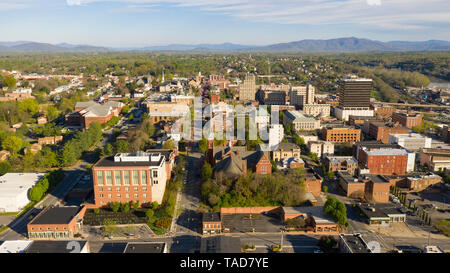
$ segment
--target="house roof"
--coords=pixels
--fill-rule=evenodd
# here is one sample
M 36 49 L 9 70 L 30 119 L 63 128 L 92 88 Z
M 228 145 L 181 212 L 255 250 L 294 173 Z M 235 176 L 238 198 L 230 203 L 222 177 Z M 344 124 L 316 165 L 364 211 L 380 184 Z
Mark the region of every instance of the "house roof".
M 67 224 L 78 214 L 82 207 L 74 206 L 68 207 L 51 207 L 43 211 L 34 218 L 30 223 L 31 224 L 41 225 L 52 224 Z

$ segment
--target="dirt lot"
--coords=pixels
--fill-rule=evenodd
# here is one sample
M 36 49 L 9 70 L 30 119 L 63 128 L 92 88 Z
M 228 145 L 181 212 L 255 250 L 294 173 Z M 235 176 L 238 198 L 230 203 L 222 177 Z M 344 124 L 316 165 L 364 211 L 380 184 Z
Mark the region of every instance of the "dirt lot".
M 229 228 L 231 232 L 279 232 L 282 227 L 282 223 L 280 217 L 276 216 L 260 214 L 252 214 L 254 215 L 246 214 L 227 214 L 222 216 L 222 224 L 224 228 Z
M 368 229 L 376 232 L 384 236 L 397 237 L 420 238 L 428 238 L 429 235 L 431 238 L 440 239 L 448 239 L 448 238 L 441 234 L 429 234 L 428 232 L 424 231 L 415 230 L 414 232 L 404 223 L 392 223 L 388 226 L 369 226 Z

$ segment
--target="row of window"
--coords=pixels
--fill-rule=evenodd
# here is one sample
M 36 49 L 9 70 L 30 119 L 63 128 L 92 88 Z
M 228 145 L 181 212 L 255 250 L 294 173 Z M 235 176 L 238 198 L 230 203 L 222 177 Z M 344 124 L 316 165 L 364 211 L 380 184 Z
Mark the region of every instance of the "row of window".
M 31 226 L 31 230 L 34 230 L 36 228 L 32 227 Z M 49 228 L 48 226 L 47 230 L 51 230 L 50 226 Z M 67 230 L 66 226 L 65 228 L 64 226 L 63 230 Z M 42 230 L 42 227 L 37 228 L 40 230 Z M 55 227 L 55 230 L 58 230 L 58 227 Z
M 107 198 L 112 198 L 112 194 L 107 194 Z M 116 196 L 117 198 L 121 198 L 122 196 L 121 194 L 117 194 Z M 130 198 L 130 194 L 125 194 L 125 198 Z M 134 198 L 138 198 L 139 196 L 139 194 L 134 194 Z M 99 197 L 102 198 L 105 196 L 103 194 L 99 194 Z M 143 198 L 147 198 L 147 194 L 143 194 L 142 198 L 143 196 Z
M 136 170 L 130 171 L 117 171 L 105 170 L 107 171 L 98 170 L 97 172 L 96 170 L 97 182 L 98 185 L 113 185 L 113 181 L 115 185 L 139 185 L 139 184 L 143 185 L 147 185 L 148 181 L 147 175 L 147 171 L 140 171 Z M 158 178 L 158 171 L 156 170 L 151 171 L 152 178 Z
M 147 191 L 148 188 L 147 187 L 143 187 L 142 186 L 141 191 Z M 106 191 L 112 192 L 112 188 L 110 187 L 105 189 L 107 190 Z M 139 191 L 139 187 L 134 187 L 133 190 L 135 191 Z M 120 192 L 122 188 L 118 187 L 117 186 L 116 191 Z M 124 187 L 125 191 L 130 191 L 130 188 L 128 187 Z M 103 192 L 103 188 L 99 187 L 101 188 L 98 188 L 99 193 L 100 192 Z M 157 182 L 158 181 L 154 181 L 155 183 L 153 184 L 157 184 Z

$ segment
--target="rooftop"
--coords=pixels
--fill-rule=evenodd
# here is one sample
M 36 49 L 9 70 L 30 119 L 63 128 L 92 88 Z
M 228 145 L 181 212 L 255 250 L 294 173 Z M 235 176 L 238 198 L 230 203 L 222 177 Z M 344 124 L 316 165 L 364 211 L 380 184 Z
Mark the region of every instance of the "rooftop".
M 74 206 L 70 206 L 68 207 L 49 207 L 45 209 L 34 218 L 29 224 L 41 225 L 50 224 L 67 224 L 78 214 L 82 207 Z
M 172 151 L 168 150 L 161 150 L 157 152 L 144 152 L 140 151 L 136 153 L 126 153 L 116 154 L 115 156 L 111 156 L 105 157 L 99 160 L 95 165 L 95 167 L 103 167 L 126 166 L 152 166 L 154 167 L 161 166 L 162 162 L 170 160 L 170 155 Z
M 8 173 L 0 177 L 0 198 L 13 197 L 25 191 L 27 191 L 37 183 L 40 179 L 44 177 L 44 173 Z
M 290 119 L 294 121 L 316 121 L 316 119 L 312 117 L 308 117 L 304 116 L 301 112 L 292 110 L 288 110 L 283 114 L 285 115 Z
M 362 204 L 358 204 L 359 209 L 369 218 L 385 218 L 383 219 L 389 220 L 389 216 L 392 215 L 405 215 L 405 214 L 401 209 L 401 207 L 390 203 L 376 203 L 372 204 L 364 203 L 360 203 Z
M 209 212 L 207 213 L 203 213 L 202 216 L 202 221 L 205 222 L 217 222 L 221 221 L 220 212 Z
M 316 223 L 319 224 L 333 224 L 337 222 L 330 217 L 326 215 L 325 214 L 322 206 L 310 206 L 308 207 L 283 207 L 283 210 L 285 214 L 295 214 L 299 213 L 306 214 L 308 218 L 313 217 Z
M 351 251 L 353 253 L 371 253 L 371 252 L 368 248 L 366 243 L 363 239 L 360 234 L 340 234 L 338 238 L 342 239 Z
M 0 253 L 21 253 L 25 251 L 32 242 L 33 241 L 19 240 L 14 240 L 10 241 L 5 241 L 2 243 L 0 243 Z
M 404 149 L 387 149 L 383 148 L 371 150 L 368 150 L 363 148 L 369 156 L 379 156 L 392 155 L 394 156 L 399 155 L 397 156 L 404 155 L 408 155 L 408 152 Z
M 69 253 L 74 250 L 72 248 L 68 248 L 68 243 L 72 241 L 33 241 L 31 245 L 27 248 L 25 252 L 28 253 Z M 87 241 L 83 241 L 79 240 L 81 241 L 76 241 L 81 244 L 80 245 L 80 250 L 84 248 L 87 243 Z

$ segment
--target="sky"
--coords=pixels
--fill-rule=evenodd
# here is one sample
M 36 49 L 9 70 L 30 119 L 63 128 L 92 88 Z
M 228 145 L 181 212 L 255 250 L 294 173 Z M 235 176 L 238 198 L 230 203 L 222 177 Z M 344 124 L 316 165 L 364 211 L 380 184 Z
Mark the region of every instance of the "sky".
M 52 43 L 84 44 L 113 47 L 136 47 L 173 44 L 197 44 L 204 43 L 217 44 L 227 42 L 248 45 L 264 45 L 308 39 L 328 39 L 344 37 L 355 37 L 383 41 L 401 40 L 405 41 L 444 40 L 450 41 L 450 0 L 445 0 L 0 0 L 0 41 L 30 41 Z

